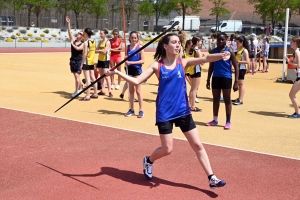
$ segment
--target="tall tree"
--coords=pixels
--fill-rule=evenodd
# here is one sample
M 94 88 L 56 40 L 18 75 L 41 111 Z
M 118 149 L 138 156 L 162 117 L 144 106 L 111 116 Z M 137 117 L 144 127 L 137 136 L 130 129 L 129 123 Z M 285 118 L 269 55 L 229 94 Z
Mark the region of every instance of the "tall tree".
M 96 16 L 96 20 L 95 25 L 96 29 L 98 29 L 98 25 L 99 17 L 101 16 L 105 16 L 107 13 L 106 9 L 104 7 L 105 3 L 106 5 L 106 0 L 93 0 L 93 4 L 91 4 L 91 8 L 90 9 L 91 13 L 89 14 L 94 14 Z
M 289 20 L 291 20 L 292 15 L 300 15 L 300 0 L 286 0 L 286 4 L 285 2 L 284 6 L 285 4 L 285 8 L 290 8 L 289 16 Z
M 67 15 L 67 13 L 70 9 L 70 4 L 72 3 L 71 0 L 56 0 L 56 2 L 54 6 L 61 15 L 62 17 L 61 22 L 62 20 L 62 24 L 65 28 L 66 24 L 66 20 L 65 19 Z
M 80 27 L 79 26 L 78 18 L 80 14 L 86 12 L 88 9 L 89 7 L 90 9 L 93 4 L 93 0 L 76 0 L 76 3 L 74 2 L 69 5 L 68 9 L 73 11 L 75 15 L 76 21 L 76 28 Z
M 275 27 L 275 24 L 279 21 L 283 21 L 285 17 L 285 7 L 287 0 L 248 0 L 248 3 L 253 4 L 254 4 L 255 12 L 259 14 L 260 15 L 262 20 L 266 22 L 267 21 L 271 21 L 272 26 Z
M 158 21 L 161 16 L 168 16 L 173 9 L 174 11 L 175 3 L 169 0 L 144 0 L 138 7 L 138 11 L 139 15 L 147 17 L 149 19 L 151 18 L 149 17 L 155 16 L 155 23 L 156 27 L 158 25 Z
M 15 0 L 15 6 L 16 10 L 25 10 L 26 8 L 27 12 L 27 25 L 29 28 L 30 24 L 31 18 L 31 13 L 34 7 L 34 5 L 32 1 L 30 0 Z
M 50 8 L 55 5 L 55 1 L 53 0 L 30 0 L 33 5 L 32 11 L 35 13 L 36 17 L 36 26 L 39 27 L 39 16 L 42 10 Z
M 175 10 L 182 14 L 183 22 L 182 28 L 184 31 L 185 23 L 185 18 L 186 14 L 199 14 L 200 10 L 201 12 L 202 3 L 201 5 L 201 0 L 171 0 L 169 1 L 175 5 Z
M 213 8 L 212 6 L 210 15 L 212 16 L 216 16 L 216 31 L 219 31 L 219 28 L 218 23 L 219 17 L 223 16 L 227 14 L 231 14 L 229 13 L 231 12 L 224 7 L 228 4 L 225 0 L 208 0 L 211 1 L 213 4 Z

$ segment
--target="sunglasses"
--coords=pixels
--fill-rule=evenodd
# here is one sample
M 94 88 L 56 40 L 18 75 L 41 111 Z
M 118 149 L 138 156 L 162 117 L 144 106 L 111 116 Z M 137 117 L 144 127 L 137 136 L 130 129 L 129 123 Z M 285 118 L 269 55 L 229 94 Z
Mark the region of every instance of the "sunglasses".
M 84 34 L 80 32 L 77 34 L 82 35 Z

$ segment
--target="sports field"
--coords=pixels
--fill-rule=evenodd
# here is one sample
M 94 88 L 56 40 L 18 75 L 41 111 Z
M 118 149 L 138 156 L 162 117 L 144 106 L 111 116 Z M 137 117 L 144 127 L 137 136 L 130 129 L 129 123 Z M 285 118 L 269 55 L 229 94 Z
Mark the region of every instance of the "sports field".
M 101 96 L 88 102 L 80 101 L 76 99 L 56 113 L 53 112 L 67 101 L 74 91 L 74 79 L 69 70 L 68 64 L 70 52 L 58 52 L 53 48 L 53 52 L 25 53 L 7 53 L 3 49 L 0 54 L 1 86 L 0 110 L 1 116 L 0 165 L 1 179 L 0 199 L 176 199 L 299 199 L 300 191 L 297 184 L 300 176 L 300 121 L 286 117 L 294 112 L 288 94 L 292 84 L 286 83 L 277 83 L 276 79 L 281 77 L 282 64 L 270 64 L 270 73 L 258 73 L 254 75 L 246 75 L 245 80 L 246 92 L 243 105 L 233 106 L 231 130 L 224 130 L 225 120 L 225 105 L 221 103 L 219 115 L 219 127 L 206 127 L 205 123 L 212 120 L 212 93 L 205 88 L 208 64 L 204 64 L 200 88 L 198 94 L 200 101 L 196 106 L 202 109 L 201 113 L 192 113 L 200 135 L 205 145 L 215 173 L 218 177 L 227 180 L 227 185 L 223 188 L 211 191 L 208 186 L 205 174 L 180 130 L 175 128 L 173 136 L 177 138 L 172 155 L 156 162 L 154 166 L 154 178 L 149 183 L 142 174 L 142 158 L 152 152 L 159 144 L 158 132 L 155 123 L 155 101 L 158 83 L 155 75 L 142 85 L 145 118 L 124 117 L 124 113 L 128 111 L 129 102 L 119 98 L 120 90 L 113 90 L 114 97 Z M 152 62 L 153 53 L 147 51 L 144 69 Z M 236 98 L 239 93 L 232 93 L 232 98 Z M 138 110 L 138 103 L 134 107 Z

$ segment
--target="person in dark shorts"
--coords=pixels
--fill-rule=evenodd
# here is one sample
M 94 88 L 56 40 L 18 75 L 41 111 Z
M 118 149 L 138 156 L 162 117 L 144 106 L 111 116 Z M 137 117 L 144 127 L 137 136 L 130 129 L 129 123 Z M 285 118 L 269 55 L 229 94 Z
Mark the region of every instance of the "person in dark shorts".
M 99 75 L 101 76 L 106 73 L 109 69 L 110 63 L 110 51 L 111 47 L 110 42 L 107 38 L 106 36 L 108 33 L 108 31 L 106 30 L 101 30 L 100 32 L 100 36 L 101 40 L 98 45 L 96 49 L 96 53 L 99 53 L 97 67 L 99 71 Z M 109 95 L 107 96 L 112 97 L 113 97 L 111 90 L 111 82 L 110 77 L 105 76 L 104 79 L 101 79 L 101 87 L 102 85 L 101 91 L 97 94 L 100 95 L 105 95 L 105 91 L 104 80 L 106 81 Z
M 181 44 L 178 35 L 173 32 L 162 37 L 158 44 L 154 57 L 155 61 L 140 75 L 136 78 L 127 75 L 117 70 L 108 72 L 107 75 L 115 74 L 119 75 L 124 79 L 134 85 L 139 85 L 155 74 L 159 81 L 158 93 L 156 101 L 156 124 L 158 127 L 161 142 L 161 146 L 156 149 L 150 156 L 146 156 L 143 160 L 144 169 L 143 171 L 145 176 L 148 180 L 152 179 L 153 162 L 159 159 L 170 154 L 173 148 L 173 138 L 172 133 L 173 125 L 179 127 L 186 137 L 190 144 L 209 179 L 209 184 L 210 188 L 216 188 L 224 186 L 226 182 L 217 178 L 213 173 L 208 156 L 203 145 L 200 140 L 198 131 L 193 120 L 189 106 L 186 89 L 185 74 L 186 67 L 201 64 L 207 62 L 211 62 L 222 59 L 229 59 L 229 53 L 211 54 L 205 57 L 181 59 L 178 55 L 181 48 Z
M 208 126 L 214 126 L 218 125 L 218 115 L 220 103 L 220 96 L 222 91 L 224 101 L 226 110 L 226 123 L 224 129 L 231 129 L 231 112 L 232 108 L 231 99 L 232 76 L 231 67 L 233 64 L 235 73 L 235 78 L 233 86 L 233 90 L 236 91 L 238 90 L 238 82 L 239 72 L 236 58 L 234 52 L 230 51 L 229 47 L 226 45 L 227 37 L 226 33 L 219 33 L 217 36 L 217 47 L 213 51 L 213 53 L 220 53 L 229 51 L 231 55 L 229 60 L 222 60 L 215 62 L 211 62 L 209 66 L 207 81 L 206 88 L 208 89 L 212 88 L 213 102 L 213 120 L 205 124 Z M 212 77 L 212 84 L 210 85 L 211 75 Z
M 126 55 L 124 56 L 129 56 L 133 54 L 135 55 L 132 57 L 127 61 L 125 63 L 127 67 L 127 71 L 128 75 L 137 78 L 142 72 L 142 64 L 144 64 L 144 52 L 143 50 L 136 54 L 135 54 L 136 51 L 140 48 L 139 40 L 138 38 L 138 34 L 136 31 L 132 31 L 131 33 L 130 31 L 129 37 L 130 45 L 127 46 L 125 51 Z M 134 92 L 136 92 L 138 98 L 139 108 L 139 112 L 137 116 L 139 118 L 140 118 L 144 117 L 144 113 L 142 108 L 143 104 L 142 94 L 141 89 L 141 85 L 136 86 L 131 83 L 129 83 L 129 89 L 130 97 L 129 101 L 130 103 L 130 107 L 129 111 L 124 115 L 128 117 L 134 115 L 135 115 L 134 108 Z
M 80 68 L 82 60 L 83 48 L 83 31 L 79 31 L 77 34 L 76 38 L 75 40 L 71 32 L 70 21 L 70 20 L 67 15 L 66 17 L 66 21 L 68 25 L 68 33 L 70 41 L 73 45 L 71 45 L 71 51 L 70 66 L 70 70 L 73 74 L 75 79 L 75 91 L 72 95 L 72 97 L 76 96 L 82 89 L 82 85 L 80 79 L 80 75 L 82 71 Z M 74 45 L 75 47 L 72 46 Z
M 237 99 L 233 100 L 232 101 L 233 105 L 242 105 L 243 103 L 244 95 L 245 93 L 244 80 L 247 68 L 246 69 L 246 65 L 249 65 L 249 53 L 248 48 L 249 50 L 249 45 L 247 39 L 246 40 L 245 36 L 239 36 L 236 40 L 237 44 L 237 48 L 238 50 L 236 55 L 236 59 L 238 63 L 239 69 L 238 88 L 239 92 L 239 96 Z

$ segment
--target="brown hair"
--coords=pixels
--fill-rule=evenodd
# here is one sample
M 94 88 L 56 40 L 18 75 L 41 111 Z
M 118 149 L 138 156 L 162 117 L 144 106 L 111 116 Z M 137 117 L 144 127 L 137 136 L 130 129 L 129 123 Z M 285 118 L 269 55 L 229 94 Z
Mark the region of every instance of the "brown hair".
M 297 46 L 297 48 L 300 48 L 300 37 L 298 36 L 294 36 L 293 38 L 292 36 L 292 41 L 294 41 Z

